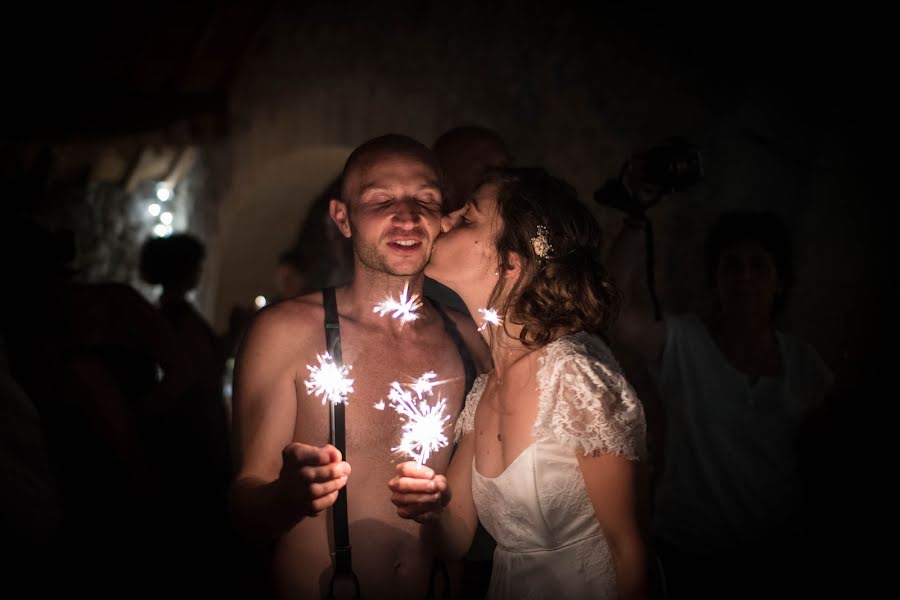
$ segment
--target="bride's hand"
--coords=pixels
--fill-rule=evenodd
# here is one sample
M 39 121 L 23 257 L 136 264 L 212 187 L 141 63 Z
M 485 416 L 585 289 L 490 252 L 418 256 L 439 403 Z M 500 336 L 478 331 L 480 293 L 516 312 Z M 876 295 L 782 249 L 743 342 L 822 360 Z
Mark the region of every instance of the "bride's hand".
M 422 523 L 439 517 L 443 508 L 449 501 L 451 496 L 446 478 L 442 475 L 436 475 L 433 470 L 425 466 L 419 466 L 414 460 L 396 465 L 396 475 L 387 483 L 392 492 L 391 500 L 397 508 L 398 515 L 403 518 L 415 520 Z

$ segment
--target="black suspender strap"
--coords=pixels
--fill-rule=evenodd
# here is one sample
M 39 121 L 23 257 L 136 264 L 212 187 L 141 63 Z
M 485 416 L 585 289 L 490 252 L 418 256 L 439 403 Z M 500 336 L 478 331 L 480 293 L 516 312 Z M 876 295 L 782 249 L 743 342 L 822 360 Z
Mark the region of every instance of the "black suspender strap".
M 439 303 L 432 301 L 442 319 L 445 331 L 453 341 L 457 349 L 463 363 L 465 379 L 465 387 L 464 398 L 467 396 L 473 385 L 476 377 L 476 370 L 473 358 L 458 329 L 455 323 L 442 307 Z
M 334 565 L 334 574 L 331 581 L 328 598 L 334 598 L 335 581 L 339 578 L 351 579 L 355 589 L 355 597 L 359 599 L 359 583 L 352 569 L 347 507 L 347 485 L 338 492 L 338 498 L 332 508 L 332 516 L 335 560 Z M 342 351 L 335 288 L 330 287 L 323 290 L 323 302 L 325 317 L 325 329 L 327 349 L 336 365 L 342 366 Z M 330 402 L 330 441 L 341 453 L 343 460 L 347 460 L 345 429 L 345 403 Z

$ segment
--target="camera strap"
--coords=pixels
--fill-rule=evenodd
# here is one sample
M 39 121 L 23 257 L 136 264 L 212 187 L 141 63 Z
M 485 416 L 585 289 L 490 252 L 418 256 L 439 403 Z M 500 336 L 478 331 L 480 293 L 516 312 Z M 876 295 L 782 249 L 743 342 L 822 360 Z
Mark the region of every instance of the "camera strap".
M 329 587 L 328 600 L 335 599 L 335 582 L 341 579 L 349 581 L 354 589 L 354 598 L 360 598 L 360 589 L 358 580 L 352 569 L 352 565 L 347 506 L 347 485 L 339 490 L 337 499 L 332 508 L 332 529 L 334 541 L 334 570 Z M 327 349 L 338 367 L 342 366 L 342 351 L 335 288 L 329 287 L 323 290 L 324 323 Z M 343 460 L 347 460 L 345 429 L 345 404 L 341 402 L 329 402 L 330 443 L 340 451 Z
M 660 303 L 656 292 L 655 275 L 655 252 L 653 230 L 651 221 L 643 211 L 640 215 L 644 223 L 646 251 L 646 269 L 648 290 L 653 304 L 655 320 L 660 322 L 662 319 Z

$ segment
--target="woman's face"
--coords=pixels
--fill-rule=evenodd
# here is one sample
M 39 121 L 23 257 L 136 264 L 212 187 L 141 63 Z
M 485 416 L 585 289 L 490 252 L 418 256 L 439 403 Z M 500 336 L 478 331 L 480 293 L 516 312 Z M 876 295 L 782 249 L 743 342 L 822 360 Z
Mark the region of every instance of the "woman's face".
M 717 293 L 722 310 L 727 313 L 751 315 L 771 315 L 774 302 L 781 289 L 776 266 L 771 254 L 758 243 L 744 242 L 726 248 L 720 256 L 716 275 Z
M 496 239 L 500 229 L 501 221 L 497 211 L 497 184 L 485 184 L 475 190 L 468 202 L 461 208 L 443 217 L 441 224 L 441 234 L 436 240 L 430 263 L 426 266 L 425 274 L 449 287 L 462 296 L 482 296 L 486 298 L 498 280 L 498 259 L 496 249 Z

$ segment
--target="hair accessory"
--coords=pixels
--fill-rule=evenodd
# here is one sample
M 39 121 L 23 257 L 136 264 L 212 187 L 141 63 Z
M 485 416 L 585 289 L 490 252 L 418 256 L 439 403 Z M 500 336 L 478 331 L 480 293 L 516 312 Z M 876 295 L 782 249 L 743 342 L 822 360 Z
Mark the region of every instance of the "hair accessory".
M 549 240 L 549 231 L 547 227 L 543 225 L 537 225 L 537 233 L 531 239 L 532 248 L 537 256 L 542 259 L 548 259 L 553 249 L 553 247 Z

